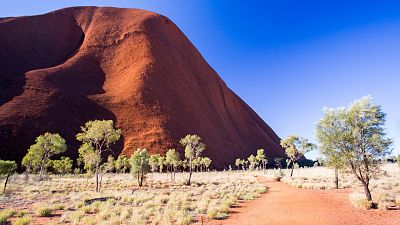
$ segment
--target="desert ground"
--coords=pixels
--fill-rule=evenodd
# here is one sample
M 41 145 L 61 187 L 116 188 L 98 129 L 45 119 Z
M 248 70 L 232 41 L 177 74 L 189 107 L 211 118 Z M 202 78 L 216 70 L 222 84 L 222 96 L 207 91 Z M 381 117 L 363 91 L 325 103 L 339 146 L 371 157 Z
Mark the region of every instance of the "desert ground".
M 333 170 L 323 167 L 303 168 L 295 169 L 293 177 L 289 177 L 289 170 L 281 169 L 285 175 L 280 182 L 275 180 L 280 170 L 274 169 L 251 171 L 198 172 L 193 175 L 193 183 L 189 186 L 183 184 L 188 173 L 177 173 L 174 181 L 170 173 L 149 173 L 143 187 L 137 186 L 134 178 L 128 174 L 105 174 L 102 179 L 102 191 L 98 193 L 94 192 L 95 182 L 91 176 L 81 175 L 50 176 L 44 181 L 35 181 L 35 174 L 27 177 L 23 174 L 14 175 L 11 179 L 7 192 L 0 199 L 1 215 L 0 217 L 2 224 L 143 224 L 338 224 L 398 224 L 400 220 L 400 168 L 395 164 L 386 164 L 382 166 L 383 174 L 371 183 L 373 199 L 377 204 L 377 209 L 366 209 L 363 203 L 362 189 L 350 174 L 340 175 L 340 190 L 333 189 Z M 96 201 L 86 201 L 97 198 L 103 198 Z

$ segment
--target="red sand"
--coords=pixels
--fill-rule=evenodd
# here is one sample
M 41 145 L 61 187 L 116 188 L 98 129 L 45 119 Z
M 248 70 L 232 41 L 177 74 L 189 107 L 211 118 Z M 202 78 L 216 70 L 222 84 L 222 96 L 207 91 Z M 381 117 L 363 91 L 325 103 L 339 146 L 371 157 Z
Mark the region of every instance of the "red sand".
M 279 139 L 273 131 L 252 109 L 230 90 L 176 25 L 167 18 L 155 13 L 134 9 L 101 8 L 93 7 L 74 7 L 60 10 L 43 15 L 0 19 L 0 133 L 1 159 L 21 159 L 36 137 L 46 131 L 58 132 L 67 139 L 69 156 L 76 156 L 78 143 L 75 139 L 75 135 L 86 121 L 96 119 L 112 119 L 116 121 L 116 126 L 123 130 L 123 138 L 114 149 L 117 153 L 122 152 L 129 155 L 139 147 L 146 147 L 152 152 L 164 152 L 171 147 L 176 147 L 180 138 L 190 133 L 198 134 L 208 146 L 204 154 L 212 158 L 215 166 L 221 167 L 233 162 L 237 157 L 246 157 L 255 152 L 257 148 L 265 148 L 268 157 L 284 157 L 284 153 L 279 144 Z
M 225 220 L 212 222 L 212 224 L 219 225 L 284 225 L 288 224 L 293 225 L 312 225 L 316 224 L 321 225 L 369 225 L 400 224 L 400 211 L 393 210 L 389 211 L 375 209 L 373 210 L 365 210 L 356 208 L 352 206 L 348 198 L 349 190 L 313 190 L 297 189 L 281 182 L 269 181 L 262 182 L 269 188 L 269 191 L 256 200 L 242 204 L 240 208 L 234 208 L 229 218 Z

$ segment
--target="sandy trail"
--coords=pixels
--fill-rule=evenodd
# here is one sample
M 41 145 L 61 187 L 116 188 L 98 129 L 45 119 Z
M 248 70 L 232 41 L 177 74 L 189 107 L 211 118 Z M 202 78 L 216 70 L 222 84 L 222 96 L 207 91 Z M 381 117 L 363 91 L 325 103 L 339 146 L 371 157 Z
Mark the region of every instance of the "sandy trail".
M 364 210 L 353 207 L 348 199 L 348 194 L 351 190 L 309 190 L 293 188 L 286 184 L 279 182 L 268 180 L 261 180 L 269 189 L 269 191 L 256 200 L 245 203 L 238 208 L 234 208 L 230 214 L 229 218 L 225 220 L 212 222 L 216 225 L 264 225 L 268 224 L 279 225 L 283 224 L 298 225 L 311 225 L 316 224 L 321 225 L 330 224 L 328 225 L 357 224 L 370 225 L 391 224 L 400 224 L 400 211 L 396 210 L 387 211 L 383 210 Z

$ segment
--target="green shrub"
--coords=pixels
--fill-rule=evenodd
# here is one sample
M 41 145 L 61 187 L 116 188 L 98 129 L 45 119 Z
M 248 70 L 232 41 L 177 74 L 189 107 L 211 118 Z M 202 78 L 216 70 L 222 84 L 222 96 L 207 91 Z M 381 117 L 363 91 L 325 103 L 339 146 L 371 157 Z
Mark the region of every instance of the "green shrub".
M 29 225 L 31 221 L 31 217 L 29 216 L 24 216 L 20 218 L 19 218 L 16 220 L 15 220 L 13 224 L 16 225 Z
M 0 212 L 0 224 L 7 223 L 9 218 L 16 214 L 15 210 L 11 209 L 7 209 L 9 210 L 4 210 Z
M 53 209 L 56 210 L 63 210 L 67 207 L 63 204 L 57 204 L 53 206 Z
M 48 217 L 52 214 L 53 210 L 54 209 L 44 206 L 40 206 L 36 208 L 35 213 L 38 215 L 36 216 L 44 217 Z
M 15 215 L 17 217 L 23 217 L 27 215 L 29 213 L 25 210 L 19 210 L 21 211 L 17 211 Z
M 285 173 L 281 170 L 274 173 L 274 180 L 278 181 L 282 181 L 281 180 L 285 175 Z

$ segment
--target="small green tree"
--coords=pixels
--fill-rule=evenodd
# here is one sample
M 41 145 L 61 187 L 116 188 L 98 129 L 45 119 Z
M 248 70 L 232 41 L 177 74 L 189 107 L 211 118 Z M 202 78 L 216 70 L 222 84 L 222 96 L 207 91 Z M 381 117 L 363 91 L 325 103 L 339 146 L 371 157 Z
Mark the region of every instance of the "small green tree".
M 253 171 L 254 170 L 257 163 L 257 159 L 253 154 L 249 156 L 248 159 L 249 164 L 250 162 L 249 169 L 251 171 Z
M 100 191 L 99 183 L 99 179 L 100 167 L 102 160 L 102 153 L 108 151 L 112 151 L 110 145 L 118 141 L 121 135 L 121 130 L 114 128 L 113 120 L 95 120 L 86 122 L 84 126 L 80 128 L 82 132 L 76 135 L 77 140 L 83 142 L 79 151 L 80 157 L 84 159 L 89 159 L 90 163 L 94 163 L 94 167 L 96 179 L 96 192 Z M 81 152 L 84 154 L 89 154 L 90 157 L 81 154 Z M 84 150 L 81 151 L 82 147 Z
M 95 151 L 91 144 L 87 143 L 83 143 L 78 150 L 79 154 L 78 161 L 77 159 L 78 165 L 84 164 L 84 169 L 88 174 L 92 173 L 93 174 L 95 172 L 96 164 L 98 164 L 100 160 L 101 162 L 101 156 L 98 155 Z
M 323 166 L 324 165 L 324 161 L 322 157 L 316 157 L 316 160 L 318 164 L 318 166 Z
M 151 168 L 151 172 L 153 172 L 153 173 L 159 170 L 159 160 L 161 156 L 160 154 L 154 154 L 150 156 L 149 160 L 149 164 Z
M 66 151 L 67 147 L 65 140 L 60 135 L 56 133 L 53 134 L 48 132 L 42 135 L 41 135 L 36 138 L 36 143 L 30 146 L 27 154 L 23 160 L 23 165 L 27 167 L 29 171 L 32 166 L 39 168 L 39 180 L 42 180 L 43 175 L 46 171 L 46 166 L 51 157 L 54 155 L 62 153 Z
M 129 170 L 130 164 L 129 166 L 129 161 L 128 157 L 122 154 L 120 154 L 115 162 L 115 169 L 117 173 L 125 173 Z
M 106 173 L 113 172 L 115 169 L 115 158 L 111 155 L 109 155 L 107 159 L 107 162 L 100 165 L 99 174 L 100 178 L 99 185 L 99 189 L 101 189 L 102 185 L 102 181 L 103 177 Z
M 163 170 L 165 163 L 165 157 L 164 156 L 160 156 L 158 160 L 159 172 L 162 173 L 163 171 Z
M 206 157 L 202 157 L 201 162 L 201 163 L 204 167 L 204 171 L 207 171 L 209 168 L 212 162 L 212 160 L 210 158 Z
M 6 191 L 6 189 L 8 182 L 10 176 L 15 173 L 18 167 L 17 163 L 14 161 L 4 160 L 0 160 L 0 176 L 6 176 L 3 191 L 3 195 Z
M 195 172 L 198 172 L 199 170 L 199 169 L 201 162 L 201 157 L 200 157 L 193 159 L 193 162 L 192 162 L 194 169 Z
M 372 198 L 369 185 L 370 180 L 377 174 L 380 169 L 380 165 L 379 161 L 385 158 L 391 151 L 390 147 L 393 141 L 385 137 L 386 136 L 383 126 L 385 122 L 385 113 L 382 112 L 381 107 L 374 102 L 370 96 L 354 101 L 350 106 L 336 109 L 325 109 L 323 118 L 316 124 L 316 135 L 323 153 L 329 161 L 339 160 L 340 164 L 343 162 L 347 170 L 353 173 L 363 186 L 366 197 L 370 202 Z
M 281 140 L 281 145 L 284 149 L 285 147 L 285 152 L 290 161 L 289 161 L 292 165 L 291 172 L 291 176 L 292 178 L 294 167 L 294 163 L 300 159 L 306 153 L 314 149 L 315 145 L 311 143 L 309 143 L 307 139 L 299 137 L 300 136 L 294 135 L 290 135 L 285 139 Z
M 235 165 L 239 171 L 241 164 L 242 166 L 242 160 L 239 158 L 238 157 L 235 161 Z
M 200 157 L 205 148 L 205 144 L 201 142 L 201 138 L 199 136 L 195 135 L 190 135 L 190 134 L 180 140 L 180 144 L 184 147 L 185 147 L 185 158 L 186 158 L 188 162 L 189 172 L 189 177 L 186 184 L 190 185 L 191 183 L 191 179 L 194 168 L 193 160 L 194 160 Z
M 265 165 L 263 162 L 265 162 L 262 160 L 265 160 L 265 154 L 264 149 L 258 149 L 257 151 L 256 158 L 258 166 L 259 167 L 261 166 L 264 171 Z
M 274 161 L 274 166 L 280 170 L 281 172 L 283 158 L 281 158 L 278 157 L 273 159 Z
M 66 174 L 71 173 L 73 164 L 73 160 L 68 157 L 61 157 L 61 159 L 59 160 L 52 160 L 52 165 L 53 171 L 61 176 Z
M 37 155 L 34 151 L 28 151 L 28 152 L 23 158 L 21 163 L 24 168 L 25 166 L 26 175 L 28 175 L 30 173 L 37 173 L 40 167 L 41 157 L 38 153 Z
M 145 180 L 145 176 L 149 171 L 149 159 L 150 157 L 148 152 L 147 149 L 140 149 L 140 148 L 130 157 L 131 173 L 132 175 L 136 176 L 139 187 L 143 186 L 143 181 Z
M 165 164 L 169 166 L 171 174 L 171 179 L 173 180 L 175 179 L 175 175 L 177 168 L 180 164 L 181 162 L 179 152 L 178 152 L 174 149 L 169 149 L 166 153 L 165 160 Z

